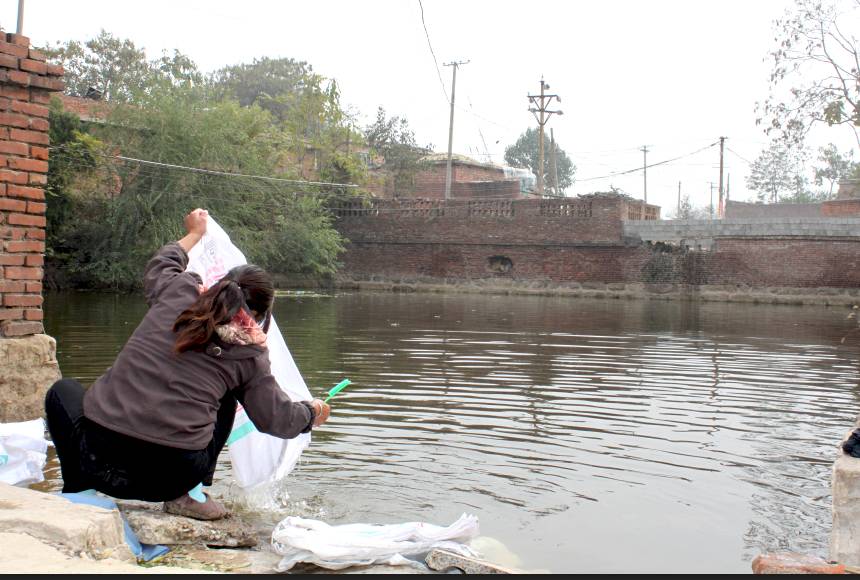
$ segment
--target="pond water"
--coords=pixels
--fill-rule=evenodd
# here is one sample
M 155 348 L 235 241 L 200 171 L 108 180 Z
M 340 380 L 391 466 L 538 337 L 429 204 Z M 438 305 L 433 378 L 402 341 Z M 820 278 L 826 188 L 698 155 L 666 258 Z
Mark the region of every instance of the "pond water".
M 333 523 L 426 521 L 448 526 L 463 512 L 478 515 L 482 534 L 498 540 L 520 559 L 520 568 L 567 572 L 750 572 L 750 560 L 761 552 L 783 549 L 826 556 L 830 522 L 830 472 L 840 438 L 850 429 L 860 406 L 860 344 L 844 309 L 707 303 L 603 300 L 515 296 L 350 293 L 327 297 L 279 297 L 274 313 L 311 391 L 319 395 L 347 376 L 354 383 L 333 401 L 332 418 L 319 432 L 288 481 L 289 510 Z M 68 292 L 46 296 L 46 331 L 57 339 L 62 374 L 88 384 L 105 371 L 146 310 L 141 297 Z M 47 489 L 61 486 L 56 459 L 47 466 Z M 229 461 L 224 454 L 219 474 L 229 477 Z

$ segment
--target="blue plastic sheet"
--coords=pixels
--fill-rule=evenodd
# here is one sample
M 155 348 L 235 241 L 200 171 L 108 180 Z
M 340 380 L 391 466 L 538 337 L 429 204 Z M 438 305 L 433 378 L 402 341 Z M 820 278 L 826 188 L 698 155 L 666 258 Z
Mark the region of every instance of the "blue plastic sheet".
M 123 522 L 125 539 L 133 554 L 141 561 L 148 562 L 169 552 L 169 547 L 162 545 L 157 545 L 144 544 L 140 542 L 123 515 L 120 512 Z M 111 510 L 119 508 L 114 501 L 108 498 L 97 495 L 93 489 L 88 491 L 75 493 L 60 493 L 59 495 L 75 503 L 90 505 Z

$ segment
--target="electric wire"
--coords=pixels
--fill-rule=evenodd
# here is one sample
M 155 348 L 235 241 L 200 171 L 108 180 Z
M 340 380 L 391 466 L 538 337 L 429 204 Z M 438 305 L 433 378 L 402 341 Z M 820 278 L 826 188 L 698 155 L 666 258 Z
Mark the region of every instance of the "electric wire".
M 429 33 L 425 22 L 423 5 L 421 0 L 418 0 L 421 16 L 422 25 L 424 29 L 429 49 L 433 58 L 438 77 L 445 97 L 446 102 L 450 104 L 450 100 L 447 94 L 447 91 L 439 68 L 437 59 L 431 43 Z
M 726 147 L 726 151 L 727 150 L 749 165 L 750 165 L 754 164 L 747 159 L 731 149 L 732 148 Z
M 176 189 L 176 184 L 167 185 L 167 189 L 158 193 L 176 199 L 239 204 L 256 209 L 286 209 L 286 198 L 308 195 L 308 192 L 283 189 L 277 184 L 249 183 L 247 179 L 236 179 L 236 174 L 214 175 L 219 180 L 228 180 L 238 184 L 226 189 L 215 184 L 206 184 L 206 191 L 187 191 Z M 377 200 L 385 202 L 389 200 L 351 194 L 346 198 L 328 197 L 333 204 L 328 209 L 333 212 L 346 211 L 359 211 L 378 214 L 419 214 L 441 209 L 441 206 L 432 206 L 432 200 L 423 200 L 425 204 L 430 201 L 428 207 L 411 207 L 399 208 L 395 207 L 351 206 L 342 204 L 354 204 L 359 200 Z M 168 165 L 164 167 L 139 166 L 135 168 L 133 178 L 170 180 L 165 171 L 176 171 L 176 167 Z M 489 196 L 478 198 L 452 198 L 452 200 L 474 205 L 489 201 L 516 201 L 507 196 Z M 546 193 L 542 196 L 535 192 L 523 192 L 526 196 L 574 200 L 577 198 Z M 89 163 L 74 160 L 70 165 L 82 169 L 94 169 Z M 254 198 L 258 195 L 278 197 Z
M 101 157 L 138 165 L 137 172 L 146 177 L 162 177 L 156 170 L 161 169 L 177 171 L 185 171 L 207 175 L 246 180 L 258 180 L 257 189 L 249 187 L 244 187 L 242 193 L 285 193 L 282 191 L 277 192 L 260 188 L 258 182 L 267 182 L 272 186 L 279 183 L 308 187 L 326 187 L 355 189 L 360 186 L 353 184 L 347 184 L 287 179 L 267 176 L 220 171 L 159 162 L 118 155 L 96 154 Z M 633 173 L 643 170 L 642 166 L 632 169 L 610 173 L 602 176 L 579 179 L 574 179 L 574 184 L 599 180 Z M 715 146 L 720 142 L 716 141 L 702 148 L 683 155 L 651 164 L 645 167 L 649 168 L 664 165 L 699 153 Z M 531 192 L 523 192 L 528 195 L 559 199 L 576 199 L 565 195 L 543 194 Z M 385 208 L 384 212 L 415 212 L 414 208 Z M 511 199 L 505 196 L 498 197 L 474 198 L 457 198 L 475 201 L 505 199 Z M 376 199 L 372 195 L 355 192 L 352 199 L 363 198 Z M 308 192 L 288 192 L 294 195 L 315 195 Z M 54 151 L 62 151 L 65 145 L 49 147 Z M 748 163 L 748 161 L 732 150 L 727 148 L 731 152 Z M 89 167 L 86 163 L 81 163 L 80 167 Z M 204 195 L 187 193 L 184 195 Z M 234 190 L 229 194 L 235 194 Z
M 643 168 L 650 168 L 660 166 L 694 155 L 711 148 L 717 145 L 720 142 L 718 141 L 695 151 L 673 158 L 648 165 L 642 166 L 632 169 L 616 172 L 601 176 L 580 179 L 576 179 L 576 183 L 580 183 L 605 179 L 617 176 L 635 173 L 643 170 Z

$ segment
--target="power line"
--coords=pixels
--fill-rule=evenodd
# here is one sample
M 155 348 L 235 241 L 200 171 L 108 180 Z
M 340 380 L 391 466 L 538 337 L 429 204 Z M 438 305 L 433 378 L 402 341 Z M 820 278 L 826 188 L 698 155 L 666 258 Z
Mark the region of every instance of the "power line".
M 754 164 L 748 160 L 747 159 L 731 149 L 731 148 L 726 147 L 727 150 L 749 165 L 750 165 Z
M 425 22 L 423 6 L 421 0 L 418 0 L 421 14 L 422 25 L 424 29 L 429 49 L 433 58 L 438 77 L 445 97 L 446 102 L 450 102 L 438 64 L 430 39 L 428 30 Z
M 261 199 L 249 199 L 247 195 L 262 194 L 271 194 L 299 196 L 306 195 L 316 195 L 301 191 L 276 189 L 278 184 L 272 183 L 256 183 L 250 187 L 244 183 L 240 182 L 231 189 L 224 189 L 224 183 L 220 187 L 213 184 L 207 185 L 205 192 L 199 191 L 195 192 L 189 191 L 177 190 L 175 185 L 167 185 L 162 193 L 170 197 L 199 200 L 238 203 L 255 207 L 263 207 L 276 208 L 280 207 L 276 199 L 269 200 Z M 143 178 L 154 178 L 165 177 L 161 167 L 142 165 L 135 169 L 135 176 Z M 414 213 L 423 210 L 419 208 L 369 208 L 363 208 L 378 213 Z M 512 200 L 511 196 L 488 196 L 477 198 L 450 198 L 462 202 L 475 202 L 505 200 Z M 85 161 L 75 159 L 70 160 L 70 164 L 81 169 L 95 169 Z M 376 198 L 366 194 L 360 196 L 350 197 L 349 200 L 366 199 L 383 201 L 391 201 L 384 198 Z M 547 193 L 542 196 L 535 192 L 526 191 L 522 193 L 528 196 L 566 198 L 566 196 L 554 196 Z M 50 148 L 62 154 L 64 146 L 56 146 Z M 221 175 L 217 173 L 216 177 L 237 177 L 237 174 Z M 116 157 L 104 155 L 108 160 Z M 165 169 L 174 169 L 171 165 Z M 408 201 L 413 198 L 404 198 Z M 306 182 L 295 182 L 300 184 Z
M 295 185 L 332 186 L 350 188 L 357 188 L 359 185 L 328 182 L 319 182 L 299 180 L 293 180 L 268 176 L 245 174 L 213 170 L 185 166 L 158 162 L 134 158 L 118 155 L 110 155 L 99 153 L 95 154 L 105 158 L 114 159 L 127 162 L 132 162 L 153 167 L 160 167 L 206 174 L 242 178 L 256 179 L 281 183 L 287 183 Z M 63 146 L 58 147 L 50 147 L 50 149 L 59 149 Z
M 480 124 L 476 123 L 476 126 L 480 137 L 484 147 L 484 155 L 490 159 L 490 156 L 484 136 L 481 130 Z M 474 109 L 471 100 L 467 95 L 467 101 L 469 104 L 470 110 Z M 473 110 L 472 113 L 474 114 Z
M 351 188 L 359 187 L 354 184 L 344 184 L 329 182 L 318 182 L 286 179 L 266 176 L 234 173 L 182 166 L 173 164 L 169 164 L 121 156 L 112 156 L 100 154 L 105 157 L 157 167 L 161 167 L 214 175 L 257 179 L 275 182 L 288 183 L 296 185 L 333 186 Z
M 655 167 L 676 161 L 699 153 L 715 146 L 720 142 L 716 141 L 707 146 L 697 150 L 674 158 L 643 166 L 623 171 L 615 172 L 602 176 L 579 179 L 576 180 L 577 183 L 598 180 L 638 172 L 644 169 Z

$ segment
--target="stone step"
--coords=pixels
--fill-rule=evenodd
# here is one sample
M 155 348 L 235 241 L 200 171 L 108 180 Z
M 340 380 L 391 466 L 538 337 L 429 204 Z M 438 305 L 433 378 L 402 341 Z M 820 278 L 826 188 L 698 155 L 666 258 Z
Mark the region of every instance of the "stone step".
M 0 529 L 5 533 L 26 534 L 68 555 L 88 557 L 94 559 L 112 558 L 128 562 L 137 561 L 124 539 L 123 524 L 119 512 L 88 505 L 77 504 L 59 496 L 0 483 Z
M 425 559 L 425 563 L 432 569 L 441 572 L 447 572 L 451 570 L 459 570 L 466 574 L 518 574 L 518 571 L 473 558 L 466 557 L 443 549 L 434 549 L 429 553 Z
M 849 571 L 845 565 L 829 562 L 819 557 L 786 552 L 761 554 L 752 561 L 752 569 L 754 574 L 837 574 L 856 573 L 856 571 Z
M 243 547 L 255 547 L 259 542 L 258 535 L 250 525 L 235 516 L 229 516 L 221 520 L 203 521 L 166 513 L 161 508 L 161 504 L 130 501 L 118 501 L 118 506 L 140 541 L 147 544 L 178 545 L 201 545 L 230 548 Z

